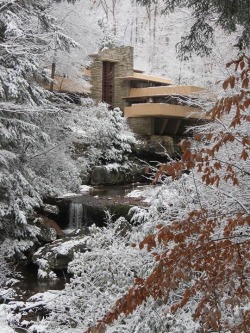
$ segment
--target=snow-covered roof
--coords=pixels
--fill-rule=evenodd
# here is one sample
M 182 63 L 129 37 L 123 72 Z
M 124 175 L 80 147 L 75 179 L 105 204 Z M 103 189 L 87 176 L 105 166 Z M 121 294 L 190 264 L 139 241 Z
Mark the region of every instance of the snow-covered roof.
M 165 85 L 169 85 L 173 83 L 172 82 L 170 79 L 168 79 L 160 77 L 158 77 L 137 72 L 134 72 L 133 75 L 121 77 L 117 77 L 117 79 L 120 79 L 128 81 L 144 81 L 148 82 L 157 83 Z

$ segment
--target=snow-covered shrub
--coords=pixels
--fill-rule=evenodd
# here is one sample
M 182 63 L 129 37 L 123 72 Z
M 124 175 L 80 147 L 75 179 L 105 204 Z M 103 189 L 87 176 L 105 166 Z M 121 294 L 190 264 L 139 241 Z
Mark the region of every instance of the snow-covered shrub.
M 84 159 L 87 158 L 89 165 L 94 165 L 112 163 L 121 163 L 126 161 L 131 150 L 131 145 L 135 142 L 135 138 L 128 126 L 124 117 L 122 117 L 122 112 L 117 108 L 110 111 L 105 103 L 100 103 L 97 105 L 92 101 L 88 99 L 81 108 L 77 108 L 71 112 L 71 122 L 69 127 L 76 136 L 75 140 L 76 146 L 76 150 L 79 149 L 79 162 L 84 163 Z
M 67 284 L 65 289 L 54 301 L 49 303 L 48 306 L 51 311 L 51 316 L 45 320 L 47 324 L 46 332 L 66 332 L 69 330 L 73 332 L 80 332 L 89 325 L 93 324 L 98 317 L 105 313 L 118 296 L 121 296 L 132 283 L 137 276 L 143 276 L 151 269 L 153 262 L 150 254 L 135 247 L 131 246 L 130 239 L 133 231 L 127 231 L 126 235 L 120 236 L 120 232 L 124 225 L 124 221 L 121 220 L 116 223 L 109 221 L 107 227 L 101 229 L 95 226 L 91 226 L 89 236 L 87 237 L 86 244 L 87 251 L 84 253 L 76 253 L 74 259 L 69 265 L 68 271 L 74 275 L 70 284 Z M 122 329 L 118 332 L 125 332 L 122 321 L 117 325 Z M 99 310 L 95 312 L 96 304 L 100 305 Z

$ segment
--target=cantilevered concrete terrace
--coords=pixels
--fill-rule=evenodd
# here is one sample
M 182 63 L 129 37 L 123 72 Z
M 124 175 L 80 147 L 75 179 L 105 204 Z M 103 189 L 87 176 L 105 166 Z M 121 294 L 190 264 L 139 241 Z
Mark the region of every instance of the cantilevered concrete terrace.
M 131 85 L 129 91 L 129 95 L 123 98 L 127 104 L 124 109 L 124 116 L 127 118 L 131 128 L 132 128 L 137 132 L 143 134 L 181 136 L 185 132 L 186 128 L 192 126 L 199 121 L 204 121 L 208 120 L 205 116 L 201 109 L 195 106 L 196 102 L 197 97 L 206 91 L 204 88 L 190 85 L 171 85 L 171 81 L 169 80 L 142 74 L 138 77 L 137 72 L 133 74 L 137 77 L 137 81 L 134 81 L 131 76 L 130 79 Z M 145 81 L 140 79 L 141 77 L 145 77 Z M 187 105 L 188 101 L 193 104 Z M 129 78 L 122 78 L 127 80 Z
M 127 107 L 125 107 L 124 112 L 126 118 L 134 117 L 132 118 L 141 117 L 163 117 L 181 119 L 186 118 L 193 119 L 197 119 L 204 118 L 204 115 L 201 109 L 187 106 L 175 105 L 171 104 L 159 103 L 140 103 Z
M 125 81 L 133 81 L 148 82 L 153 83 L 164 86 L 171 85 L 172 83 L 173 82 L 169 79 L 158 77 L 150 75 L 142 74 L 144 73 L 139 73 L 138 71 L 134 71 L 132 75 L 122 77 L 118 77 L 115 79 L 121 79 Z
M 129 96 L 125 97 L 126 100 L 138 98 L 155 97 L 159 97 L 172 95 L 177 96 L 187 96 L 194 97 L 201 93 L 205 91 L 205 89 L 201 87 L 194 86 L 188 85 L 180 85 L 178 86 L 170 85 L 168 86 L 149 87 L 143 88 L 132 88 L 131 87 Z
M 161 103 L 142 103 L 138 104 L 133 104 L 129 107 L 125 107 L 124 114 L 127 119 L 130 125 L 137 129 L 138 134 L 138 128 L 141 134 L 158 135 L 182 136 L 185 131 L 187 127 L 192 126 L 196 123 L 201 121 L 203 122 L 208 120 L 204 115 L 201 109 L 193 107 L 187 106 L 169 104 Z

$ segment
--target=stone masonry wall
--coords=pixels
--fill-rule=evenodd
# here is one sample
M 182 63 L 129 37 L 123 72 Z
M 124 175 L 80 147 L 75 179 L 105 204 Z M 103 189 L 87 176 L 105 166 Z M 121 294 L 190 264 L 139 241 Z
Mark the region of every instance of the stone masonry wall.
M 114 75 L 113 98 L 113 107 L 120 107 L 122 111 L 126 103 L 122 98 L 129 95 L 130 82 L 117 78 L 121 77 L 133 75 L 133 48 L 128 46 L 124 47 L 120 47 L 108 49 L 103 50 L 97 55 L 92 56 L 93 62 L 91 68 L 91 82 L 92 86 L 91 93 L 91 97 L 97 101 L 102 101 L 102 65 L 103 61 L 107 61 L 114 62 L 115 66 Z
M 130 128 L 134 133 L 144 135 L 154 135 L 154 118 L 150 117 L 143 117 L 137 118 L 133 117 L 135 118 L 127 118 L 127 121 Z
M 91 91 L 91 95 L 90 93 L 91 98 L 92 98 L 98 102 L 100 102 L 102 99 L 102 61 L 101 61 L 99 56 L 98 55 L 94 55 L 93 57 L 92 55 L 93 62 L 91 68 L 91 86 L 92 84 Z

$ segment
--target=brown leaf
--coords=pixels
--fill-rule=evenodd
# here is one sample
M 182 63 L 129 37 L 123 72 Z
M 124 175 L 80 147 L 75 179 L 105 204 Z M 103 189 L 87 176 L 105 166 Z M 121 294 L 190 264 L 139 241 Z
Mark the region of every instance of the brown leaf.
M 229 82 L 230 79 L 228 79 L 224 81 L 223 84 L 223 89 L 226 90 L 228 88 Z
M 245 108 L 248 108 L 250 105 L 250 99 L 246 99 L 248 100 L 245 100 L 243 104 Z
M 245 62 L 243 60 L 239 63 L 240 66 L 240 68 L 242 71 L 245 66 Z
M 243 146 L 250 146 L 250 138 L 246 136 L 245 135 L 242 139 L 242 142 Z
M 247 77 L 243 79 L 242 84 L 242 88 L 243 88 L 247 89 L 249 85 L 249 78 Z
M 244 148 L 243 150 L 240 157 L 242 159 L 245 161 L 248 159 L 248 154 Z
M 232 90 L 235 86 L 235 77 L 234 76 L 230 76 L 229 81 L 229 83 Z

